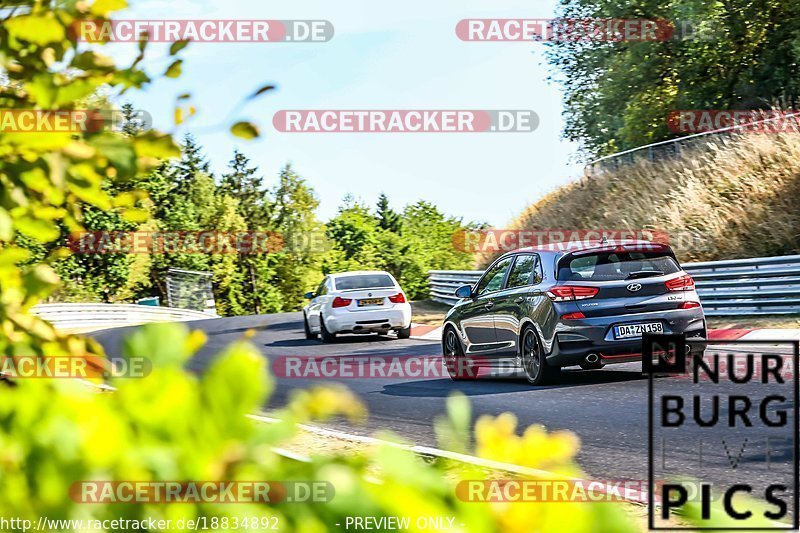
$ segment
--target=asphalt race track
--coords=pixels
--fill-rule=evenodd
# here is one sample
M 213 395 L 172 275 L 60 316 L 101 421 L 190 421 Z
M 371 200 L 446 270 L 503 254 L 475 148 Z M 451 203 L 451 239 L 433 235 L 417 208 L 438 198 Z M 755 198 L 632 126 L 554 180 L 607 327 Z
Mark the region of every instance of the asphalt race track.
M 445 398 L 456 389 L 470 397 L 475 416 L 513 411 L 522 426 L 539 423 L 550 429 L 568 429 L 576 433 L 582 441 L 579 463 L 590 476 L 599 479 L 647 479 L 648 443 L 647 436 L 648 380 L 641 375 L 641 363 L 627 363 L 593 371 L 565 370 L 558 384 L 545 387 L 532 387 L 520 379 L 505 378 L 455 383 L 446 378 L 399 379 L 395 378 L 337 379 L 358 394 L 369 409 L 369 422 L 364 426 L 352 427 L 344 423 L 328 423 L 329 427 L 366 435 L 382 430 L 391 430 L 416 444 L 436 446 L 431 422 L 443 413 Z M 311 357 L 355 355 L 440 357 L 441 350 L 438 341 L 415 339 L 399 340 L 391 336 L 344 336 L 328 346 L 317 340 L 304 340 L 301 313 L 228 318 L 188 323 L 194 328 L 203 329 L 209 336 L 209 342 L 190 364 L 193 370 L 201 372 L 221 348 L 250 329 L 257 331 L 252 340 L 271 361 L 282 356 L 306 356 Z M 728 432 L 727 455 L 723 452 L 718 435 L 711 435 L 703 466 L 698 468 L 698 454 L 692 445 L 680 446 L 681 440 L 671 440 L 663 456 L 660 449 L 654 453 L 675 474 L 695 475 L 707 481 L 730 483 L 745 480 L 755 486 L 772 482 L 781 475 L 763 466 L 764 444 L 756 442 L 752 433 Z M 285 402 L 291 389 L 319 384 L 321 380 L 312 378 L 280 378 L 274 395 L 266 411 Z M 119 354 L 120 339 L 131 327 L 94 333 L 112 357 Z M 673 378 L 655 378 L 654 387 L 662 391 L 666 389 L 684 390 L 692 384 Z M 771 452 L 775 461 L 791 462 L 791 446 L 777 446 Z M 791 345 L 761 347 L 762 352 L 781 353 L 791 358 Z M 703 438 L 698 429 L 686 429 L 680 438 Z M 786 409 L 791 422 L 793 413 L 790 399 L 785 405 L 771 406 L 769 410 Z M 758 406 L 754 406 L 754 417 L 758 416 Z M 744 437 L 750 442 L 742 449 Z M 730 466 L 738 458 L 737 469 Z M 727 406 L 720 412 L 726 417 Z

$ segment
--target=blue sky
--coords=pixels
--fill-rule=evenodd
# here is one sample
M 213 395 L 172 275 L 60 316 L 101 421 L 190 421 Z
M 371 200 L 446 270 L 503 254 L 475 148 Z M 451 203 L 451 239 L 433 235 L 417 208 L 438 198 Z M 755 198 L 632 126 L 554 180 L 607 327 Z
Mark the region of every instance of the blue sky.
M 546 80 L 552 73 L 545 61 L 542 44 L 514 42 L 461 42 L 455 35 L 455 23 L 464 18 L 552 18 L 555 0 L 474 2 L 413 0 L 398 4 L 356 0 L 295 0 L 283 3 L 243 0 L 220 2 L 177 0 L 141 0 L 114 18 L 155 19 L 325 19 L 333 22 L 335 37 L 327 43 L 194 43 L 183 51 L 183 75 L 177 79 L 162 79 L 140 92 L 125 97 L 153 115 L 156 127 L 180 134 L 192 131 L 208 153 L 216 173 L 223 172 L 236 145 L 258 165 L 269 186 L 287 161 L 314 187 L 321 201 L 320 218 L 331 218 L 347 192 L 372 205 L 383 191 L 396 209 L 422 198 L 435 204 L 446 213 L 503 227 L 527 205 L 581 173 L 581 166 L 575 162 L 576 145 L 561 139 L 561 92 L 559 86 Z M 280 109 L 531 109 L 539 113 L 540 127 L 533 133 L 429 134 L 279 133 L 272 128 L 272 115 Z M 243 142 L 215 125 L 249 118 L 260 125 L 262 138 Z M 175 97 L 189 91 L 199 114 L 177 130 L 172 122 Z M 169 64 L 165 45 L 152 44 L 147 65 L 156 74 Z M 230 115 L 244 97 L 267 82 L 279 88 L 249 103 L 236 114 Z M 133 45 L 115 43 L 104 46 L 102 51 L 121 59 L 133 55 Z

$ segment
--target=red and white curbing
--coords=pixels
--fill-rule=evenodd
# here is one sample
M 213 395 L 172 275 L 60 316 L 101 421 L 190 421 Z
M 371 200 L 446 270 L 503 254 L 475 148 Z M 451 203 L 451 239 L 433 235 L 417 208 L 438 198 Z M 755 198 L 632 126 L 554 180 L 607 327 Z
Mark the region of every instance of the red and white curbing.
M 749 329 L 718 329 L 709 331 L 709 340 L 722 341 L 735 341 L 756 340 L 761 341 L 765 340 L 770 341 L 800 341 L 800 329 L 783 329 L 771 328 Z
M 440 340 L 442 332 L 442 325 L 424 325 L 411 323 L 411 337 L 416 339 L 427 340 Z
M 726 328 L 728 329 L 715 329 L 709 331 L 709 340 L 720 341 L 766 340 L 777 341 L 800 341 L 800 329 L 780 329 L 776 328 L 744 329 Z M 441 340 L 442 326 L 412 324 L 411 337 L 416 339 L 429 340 Z

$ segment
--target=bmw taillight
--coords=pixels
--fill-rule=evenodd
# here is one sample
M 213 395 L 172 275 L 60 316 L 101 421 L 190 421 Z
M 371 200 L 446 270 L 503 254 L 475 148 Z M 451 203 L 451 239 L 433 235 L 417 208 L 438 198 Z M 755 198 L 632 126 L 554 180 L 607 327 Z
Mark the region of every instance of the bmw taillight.
M 387 298 L 393 303 L 406 303 L 406 301 L 405 297 L 403 293 L 398 293 L 398 294 L 391 296 Z
M 679 277 L 669 280 L 665 282 L 666 288 L 671 291 L 687 291 L 694 290 L 695 286 L 694 282 L 691 276 L 686 274 Z
M 349 306 L 352 301 L 352 299 L 343 298 L 336 296 L 338 297 L 335 297 L 332 303 L 332 307 L 334 308 L 338 308 L 345 307 Z
M 600 290 L 594 287 L 572 286 L 556 286 L 547 291 L 548 297 L 555 302 L 571 301 L 593 298 Z
M 586 318 L 584 314 L 580 311 L 577 312 L 569 313 L 568 313 L 561 316 L 562 321 L 563 320 L 573 320 L 582 319 Z

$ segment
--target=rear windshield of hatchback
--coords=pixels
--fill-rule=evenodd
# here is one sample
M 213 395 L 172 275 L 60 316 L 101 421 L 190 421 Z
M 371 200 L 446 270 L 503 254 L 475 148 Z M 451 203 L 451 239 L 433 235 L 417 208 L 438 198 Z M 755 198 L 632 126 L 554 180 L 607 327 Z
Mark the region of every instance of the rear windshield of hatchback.
M 566 256 L 559 261 L 558 276 L 558 281 L 617 281 L 673 274 L 680 271 L 680 267 L 672 256 L 663 252 L 631 251 L 633 252 L 605 252 L 576 256 Z
M 351 290 L 362 289 L 385 288 L 390 288 L 396 286 L 390 276 L 383 274 L 370 274 L 368 275 L 360 275 L 348 276 L 334 279 L 335 287 L 336 290 Z

